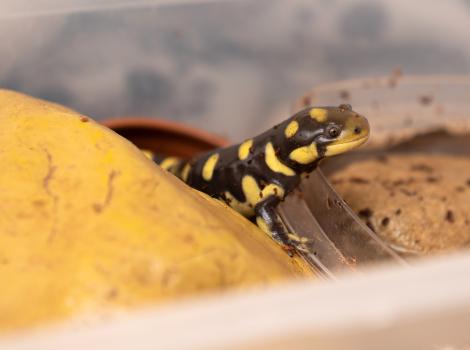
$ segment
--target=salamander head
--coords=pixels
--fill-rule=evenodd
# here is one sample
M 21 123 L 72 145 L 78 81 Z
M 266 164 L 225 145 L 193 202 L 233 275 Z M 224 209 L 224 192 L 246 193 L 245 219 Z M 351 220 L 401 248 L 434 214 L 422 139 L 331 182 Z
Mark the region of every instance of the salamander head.
M 327 115 L 326 119 L 323 123 L 324 127 L 323 135 L 316 140 L 318 146 L 325 145 L 326 149 L 325 156 L 330 156 L 343 153 L 358 147 L 368 140 L 370 129 L 367 119 L 359 114 L 353 111 L 350 105 L 341 105 L 338 107 L 331 107 L 327 108 Z
M 360 146 L 368 140 L 370 130 L 368 122 L 366 118 L 352 110 L 351 106 L 346 104 L 335 107 L 310 107 L 301 111 L 291 118 L 285 129 L 284 135 L 288 140 L 290 145 L 289 154 L 290 160 L 305 165 L 315 162 L 322 158 L 339 154 L 349 151 Z

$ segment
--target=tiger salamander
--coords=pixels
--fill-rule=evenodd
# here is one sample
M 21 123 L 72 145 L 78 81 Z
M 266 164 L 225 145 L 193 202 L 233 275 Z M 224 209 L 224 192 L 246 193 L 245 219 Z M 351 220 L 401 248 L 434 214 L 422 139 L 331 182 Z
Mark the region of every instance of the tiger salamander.
M 366 118 L 352 110 L 350 105 L 343 104 L 337 107 L 313 107 L 305 108 L 281 123 L 261 134 L 235 145 L 210 151 L 186 162 L 174 157 L 160 158 L 155 155 L 150 155 L 160 166 L 178 176 L 190 186 L 223 201 L 246 217 L 255 219 L 258 226 L 290 252 L 299 244 L 298 238 L 288 232 L 276 210 L 276 206 L 299 185 L 301 177 L 313 171 L 321 159 L 346 152 L 359 146 L 367 140 L 369 135 L 369 125 Z

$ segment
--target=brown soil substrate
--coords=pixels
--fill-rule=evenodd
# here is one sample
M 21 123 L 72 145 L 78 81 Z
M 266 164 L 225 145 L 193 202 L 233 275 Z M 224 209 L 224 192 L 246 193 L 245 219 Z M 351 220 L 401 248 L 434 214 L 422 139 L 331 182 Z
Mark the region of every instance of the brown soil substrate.
M 335 188 L 345 200 L 364 222 L 399 252 L 408 253 L 428 254 L 446 251 L 470 245 L 470 158 L 446 155 L 415 153 L 413 154 L 393 154 L 358 161 L 350 164 L 345 168 L 331 175 L 330 179 Z

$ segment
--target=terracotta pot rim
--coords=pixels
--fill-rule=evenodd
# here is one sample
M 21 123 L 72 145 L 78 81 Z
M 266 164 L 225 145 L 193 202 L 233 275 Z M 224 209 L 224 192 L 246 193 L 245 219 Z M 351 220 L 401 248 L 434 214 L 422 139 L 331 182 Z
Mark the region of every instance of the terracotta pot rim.
M 178 134 L 197 139 L 216 146 L 225 146 L 229 144 L 229 140 L 223 137 L 182 123 L 156 117 L 135 116 L 137 117 L 128 116 L 124 117 L 114 117 L 101 120 L 99 122 L 109 128 L 117 131 L 121 129 L 154 129 L 163 130 L 174 134 Z

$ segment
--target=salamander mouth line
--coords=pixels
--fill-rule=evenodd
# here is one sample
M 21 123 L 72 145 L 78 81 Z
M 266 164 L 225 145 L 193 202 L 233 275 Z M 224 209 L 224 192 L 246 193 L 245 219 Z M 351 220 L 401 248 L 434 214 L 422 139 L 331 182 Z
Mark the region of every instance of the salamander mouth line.
M 365 135 L 367 136 L 364 136 L 360 138 L 350 141 L 339 143 L 337 144 L 341 144 L 344 145 L 356 143 L 366 141 L 369 137 L 369 135 Z
M 330 144 L 326 146 L 329 151 L 339 148 L 344 149 L 350 149 L 359 146 L 368 140 L 369 136 L 370 135 L 366 135 L 366 136 L 350 141 L 347 142 L 343 142 L 335 144 Z

